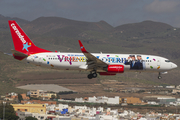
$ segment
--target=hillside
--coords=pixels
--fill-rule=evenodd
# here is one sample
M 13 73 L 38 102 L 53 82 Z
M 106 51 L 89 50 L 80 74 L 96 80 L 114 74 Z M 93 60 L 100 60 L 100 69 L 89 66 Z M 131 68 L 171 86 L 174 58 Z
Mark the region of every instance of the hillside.
M 36 45 L 42 48 L 54 51 L 81 52 L 78 43 L 78 39 L 82 40 L 83 43 L 89 52 L 98 52 L 102 51 L 104 53 L 114 53 L 149 54 L 162 56 L 168 58 L 179 66 L 180 66 L 180 41 L 179 43 L 180 35 L 180 29 L 178 28 L 175 29 L 171 26 L 164 23 L 157 22 L 151 21 L 146 21 L 138 23 L 128 24 L 122 25 L 114 28 L 104 21 L 94 22 L 88 22 L 76 21 L 63 18 L 53 17 L 41 17 L 37 19 L 32 21 L 28 21 L 16 18 L 5 17 L 1 15 L 0 18 L 0 51 L 10 53 L 10 49 L 14 48 L 8 25 L 8 20 L 13 19 L 17 20 L 18 24 L 23 28 L 28 35 Z M 57 71 L 41 68 L 23 63 L 15 60 L 11 57 L 0 53 L 1 62 L 0 60 L 1 70 L 1 81 L 7 81 L 15 86 L 18 85 L 32 83 L 30 82 L 46 83 L 43 76 L 47 76 L 47 73 L 54 74 L 47 80 L 54 80 L 55 84 L 57 82 L 62 83 L 61 79 L 67 79 L 72 80 L 74 77 L 77 80 L 85 81 L 85 83 L 89 81 L 86 77 L 86 72 L 81 73 L 74 71 L 66 72 L 68 71 Z M 94 82 L 105 79 L 116 79 L 120 81 L 141 82 L 147 84 L 173 84 L 177 85 L 180 84 L 179 77 L 180 69 L 178 69 L 171 71 L 167 75 L 163 75 L 163 79 L 158 81 L 157 77 L 158 73 L 128 73 L 120 74 L 116 76 L 112 77 L 98 77 Z M 30 79 L 25 78 L 27 75 Z M 7 63 L 8 60 L 10 64 Z
M 136 37 L 145 37 L 156 36 L 160 33 L 166 32 L 167 30 L 167 32 L 173 30 L 173 27 L 167 24 L 158 22 L 150 21 L 142 21 L 144 22 L 137 23 L 127 24 L 115 27 L 115 32 L 123 32 L 121 33 L 129 35 L 134 35 Z
M 24 30 L 31 33 L 35 33 L 42 34 L 50 32 L 50 33 L 54 33 L 56 36 L 60 34 L 65 35 L 63 34 L 67 35 L 68 32 L 70 32 L 69 35 L 74 34 L 75 34 L 74 32 L 78 33 L 78 32 L 80 33 L 87 30 L 98 31 L 105 31 L 113 29 L 113 27 L 104 21 L 96 22 L 85 22 L 72 20 L 58 17 L 40 17 L 30 22 L 24 26 Z
M 22 24 L 23 25 L 28 23 L 29 21 L 18 18 L 14 18 L 6 17 L 0 14 L 0 30 L 4 31 L 8 31 L 9 29 L 8 24 L 8 20 L 16 20 L 17 22 Z

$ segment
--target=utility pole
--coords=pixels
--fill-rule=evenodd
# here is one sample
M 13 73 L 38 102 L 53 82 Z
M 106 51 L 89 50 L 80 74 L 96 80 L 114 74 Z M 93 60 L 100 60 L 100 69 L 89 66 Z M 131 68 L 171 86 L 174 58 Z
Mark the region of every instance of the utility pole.
M 3 120 L 6 120 L 4 119 L 5 117 L 5 108 L 6 102 L 3 101 Z

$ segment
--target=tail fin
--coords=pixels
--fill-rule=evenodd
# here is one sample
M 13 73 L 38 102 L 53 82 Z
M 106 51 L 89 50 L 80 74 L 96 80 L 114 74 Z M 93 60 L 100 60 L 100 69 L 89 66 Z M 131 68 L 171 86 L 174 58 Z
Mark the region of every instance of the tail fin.
M 14 45 L 16 51 L 23 53 L 27 55 L 38 53 L 45 52 L 52 52 L 44 49 L 42 49 L 40 48 L 34 45 L 34 44 L 25 33 L 16 22 L 17 21 L 11 20 L 7 22 L 9 22 L 9 25 L 13 41 Z

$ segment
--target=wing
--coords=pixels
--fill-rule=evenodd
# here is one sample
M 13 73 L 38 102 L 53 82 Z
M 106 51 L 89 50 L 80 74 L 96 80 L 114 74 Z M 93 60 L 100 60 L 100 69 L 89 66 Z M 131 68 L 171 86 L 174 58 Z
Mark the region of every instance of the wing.
M 98 68 L 102 68 L 103 70 L 103 67 L 107 67 L 108 65 L 108 64 L 102 61 L 90 53 L 86 51 L 85 47 L 83 45 L 79 39 L 79 43 L 82 53 L 86 56 L 87 60 L 87 65 L 88 69 L 96 68 L 94 69 Z

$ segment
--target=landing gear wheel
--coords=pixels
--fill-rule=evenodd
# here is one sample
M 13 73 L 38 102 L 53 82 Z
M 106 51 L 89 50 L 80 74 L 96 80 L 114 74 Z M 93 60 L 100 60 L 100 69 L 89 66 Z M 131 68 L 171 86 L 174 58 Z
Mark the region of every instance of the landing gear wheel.
M 95 78 L 97 77 L 97 73 L 93 73 L 92 75 L 94 79 Z
M 97 77 L 97 73 L 94 69 L 93 72 L 92 70 L 88 76 L 86 76 L 90 79 L 95 78 Z
M 87 79 L 92 79 L 93 77 L 92 73 L 91 75 L 90 73 L 87 77 L 89 78 Z

